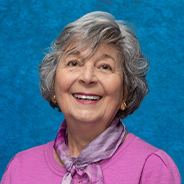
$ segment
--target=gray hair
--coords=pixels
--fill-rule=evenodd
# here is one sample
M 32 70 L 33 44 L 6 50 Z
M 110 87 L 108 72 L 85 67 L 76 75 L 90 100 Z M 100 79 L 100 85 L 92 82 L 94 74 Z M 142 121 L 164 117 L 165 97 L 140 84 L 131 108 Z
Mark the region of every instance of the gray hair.
M 116 115 L 116 117 L 124 118 L 135 111 L 140 105 L 143 99 L 148 93 L 149 89 L 146 78 L 147 70 L 148 72 L 149 62 L 146 58 L 141 52 L 138 40 L 136 36 L 126 24 L 125 22 L 119 21 L 114 20 L 114 17 L 108 13 L 102 12 L 93 12 L 88 14 L 87 14 L 76 21 L 67 25 L 58 37 L 54 42 L 49 53 L 44 57 L 43 61 L 39 64 L 40 82 L 40 89 L 42 97 L 50 103 L 51 107 L 55 108 L 56 107 L 60 109 L 57 103 L 53 102 L 55 79 L 56 71 L 59 59 L 63 52 L 66 51 L 70 53 L 85 47 L 90 47 L 91 51 L 90 55 L 95 53 L 101 43 L 104 42 L 111 45 L 122 55 L 121 59 L 123 75 L 124 77 L 122 93 L 126 96 L 126 102 L 127 108 L 124 110 L 119 110 Z M 70 48 L 71 44 L 75 42 L 80 42 L 76 47 Z

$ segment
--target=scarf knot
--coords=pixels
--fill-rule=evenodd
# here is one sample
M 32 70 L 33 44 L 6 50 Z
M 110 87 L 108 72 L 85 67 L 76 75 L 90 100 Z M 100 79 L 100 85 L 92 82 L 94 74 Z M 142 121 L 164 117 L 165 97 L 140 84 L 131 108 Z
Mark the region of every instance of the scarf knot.
M 84 170 L 82 170 L 78 168 L 77 168 L 73 165 L 70 170 L 70 172 L 72 176 L 76 174 L 74 173 L 76 173 L 81 176 L 84 174 Z
M 70 170 L 70 172 L 72 176 L 76 173 L 76 169 L 74 165 L 73 165 Z

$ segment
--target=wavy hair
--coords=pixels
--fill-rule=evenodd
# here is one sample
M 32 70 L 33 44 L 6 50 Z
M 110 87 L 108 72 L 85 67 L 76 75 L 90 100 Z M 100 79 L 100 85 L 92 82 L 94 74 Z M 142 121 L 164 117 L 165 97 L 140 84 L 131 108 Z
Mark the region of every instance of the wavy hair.
M 103 12 L 93 12 L 88 14 L 87 14 L 74 22 L 67 25 L 56 39 L 50 49 L 50 52 L 46 55 L 42 61 L 39 66 L 40 80 L 40 90 L 42 97 L 50 103 L 51 107 L 55 108 L 56 107 L 60 109 L 57 103 L 54 103 L 53 99 L 54 91 L 55 79 L 56 71 L 59 59 L 62 54 L 66 51 L 70 53 L 85 47 L 91 48 L 91 52 L 89 55 L 93 55 L 102 42 L 112 45 L 122 56 L 121 64 L 124 78 L 123 83 L 124 88 L 121 92 L 126 95 L 126 102 L 127 108 L 124 110 L 119 110 L 116 115 L 117 117 L 124 118 L 135 111 L 140 105 L 145 96 L 148 94 L 149 90 L 148 84 L 146 78 L 147 70 L 148 72 L 149 62 L 146 58 L 141 52 L 138 40 L 136 36 L 132 31 L 126 24 L 125 22 L 121 21 L 114 20 L 114 18 L 111 14 Z M 80 43 L 76 46 L 71 48 L 71 44 L 76 42 Z

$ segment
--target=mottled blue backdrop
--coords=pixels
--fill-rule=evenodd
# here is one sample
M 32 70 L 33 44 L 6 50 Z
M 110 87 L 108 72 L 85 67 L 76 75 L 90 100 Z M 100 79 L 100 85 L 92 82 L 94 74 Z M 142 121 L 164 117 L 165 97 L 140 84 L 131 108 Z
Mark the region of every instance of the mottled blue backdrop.
M 108 0 L 9 0 L 1 0 L 0 3 L 0 76 L 0 179 L 9 161 L 16 153 L 37 145 L 43 144 L 54 139 L 60 124 L 64 118 L 62 114 L 51 108 L 47 102 L 43 100 L 39 92 L 38 82 L 39 84 L 38 66 L 51 42 L 57 37 L 66 24 L 79 18 L 85 14 L 92 11 L 106 11 L 112 14 L 118 19 L 132 22 L 135 33 L 137 34 L 143 51 L 151 63 L 148 75 L 148 80 L 150 88 L 150 93 L 143 102 L 140 108 L 135 113 L 124 120 L 128 131 L 133 133 L 155 146 L 166 151 L 174 160 L 180 171 L 182 177 L 184 180 L 184 110 L 183 106 L 184 102 L 184 66 L 183 62 L 184 56 L 184 1 L 182 0 Z

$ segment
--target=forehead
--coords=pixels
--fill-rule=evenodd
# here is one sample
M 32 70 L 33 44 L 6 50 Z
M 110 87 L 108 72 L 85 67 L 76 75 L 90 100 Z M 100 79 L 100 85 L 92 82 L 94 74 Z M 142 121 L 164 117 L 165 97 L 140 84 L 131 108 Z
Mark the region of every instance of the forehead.
M 120 49 L 118 49 L 112 44 L 110 44 L 103 42 L 95 46 L 92 44 L 77 42 L 72 42 L 65 50 L 63 53 L 64 56 L 65 54 L 65 57 L 73 56 L 78 57 L 83 57 L 83 56 L 87 58 L 87 57 L 91 57 L 95 55 L 104 55 L 114 58 L 116 60 L 122 59 L 121 58 L 122 54 L 118 51 Z

